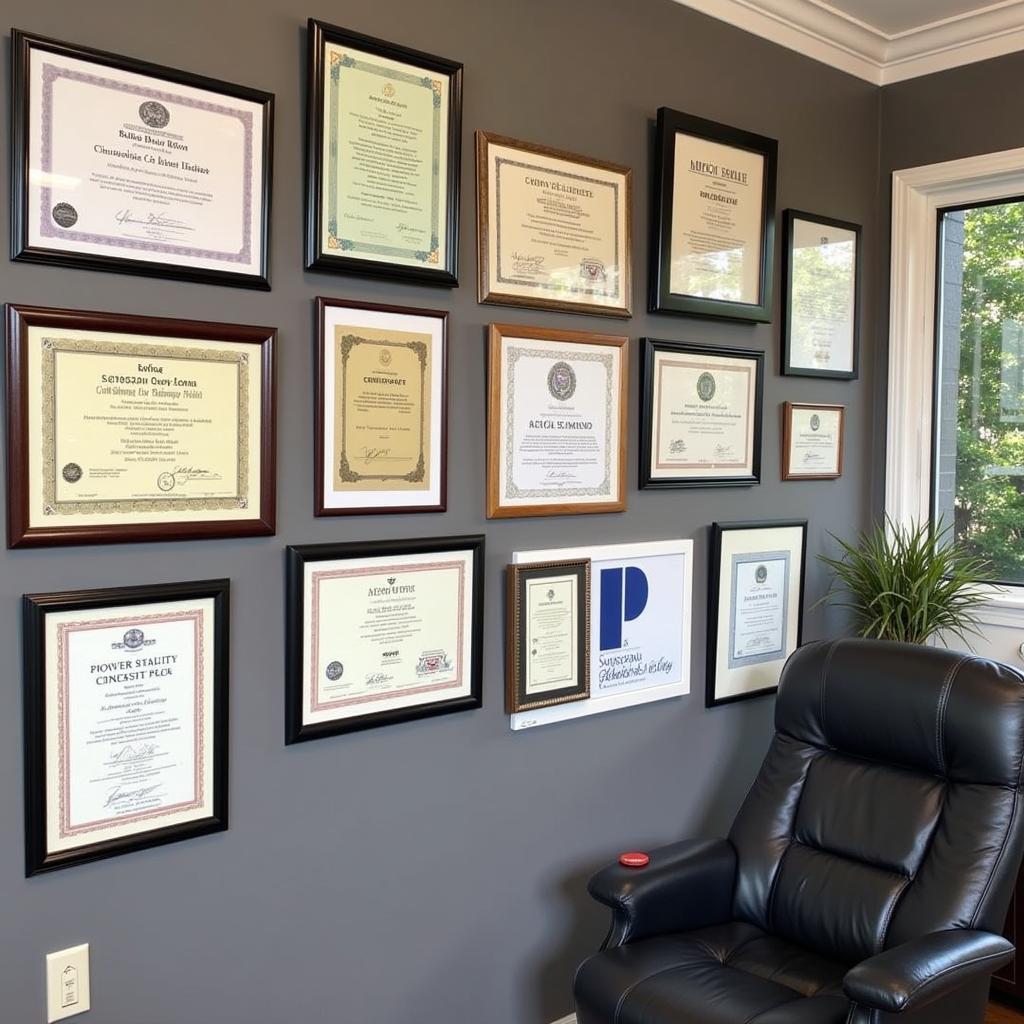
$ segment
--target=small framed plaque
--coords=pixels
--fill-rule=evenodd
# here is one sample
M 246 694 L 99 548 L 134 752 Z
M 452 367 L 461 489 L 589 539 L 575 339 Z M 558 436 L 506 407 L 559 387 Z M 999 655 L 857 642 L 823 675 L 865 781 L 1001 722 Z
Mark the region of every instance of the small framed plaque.
M 511 714 L 587 699 L 589 695 L 590 635 L 590 560 L 508 565 L 507 570 L 508 586 L 506 664 L 506 713 Z
M 802 633 L 807 520 L 713 524 L 711 542 L 707 661 L 706 706 L 711 707 L 775 692 L 787 657 L 801 644 Z
M 287 552 L 286 743 L 291 743 L 480 707 L 482 703 L 482 652 L 484 536 L 468 536 L 290 547 Z
M 275 533 L 274 329 L 180 320 L 8 305 L 7 312 L 8 547 L 242 536 Z
M 625 447 L 627 403 L 627 338 L 493 323 L 489 328 L 487 518 L 616 512 L 625 510 Z
M 777 141 L 663 107 L 658 112 L 656 140 L 655 226 L 652 235 L 650 310 L 758 322 L 770 322 L 772 304 Z
M 756 350 L 704 346 L 643 338 L 640 443 L 640 489 L 752 485 L 760 482 L 764 353 Z
M 446 508 L 447 312 L 317 298 L 317 388 L 315 442 L 316 516 L 441 511 Z
M 479 131 L 477 139 L 479 279 L 479 302 L 626 317 L 631 316 L 631 168 Z
M 785 251 L 783 357 L 783 373 L 787 375 L 855 380 L 859 373 L 861 229 L 859 225 L 787 209 L 784 216 Z
M 25 596 L 23 600 L 26 830 L 26 875 L 30 875 L 227 829 L 229 581 L 211 581 Z
M 845 407 L 840 405 L 822 405 L 786 402 L 783 406 L 783 459 L 782 480 L 815 480 L 840 478 L 843 469 L 845 422 Z
M 273 96 L 269 93 L 15 30 L 12 35 L 13 77 L 12 106 L 12 258 L 25 261 L 267 289 L 272 155 Z
M 450 287 L 458 285 L 458 246 L 462 81 L 462 64 L 310 19 L 308 25 L 309 59 L 307 153 L 307 268 L 387 277 Z

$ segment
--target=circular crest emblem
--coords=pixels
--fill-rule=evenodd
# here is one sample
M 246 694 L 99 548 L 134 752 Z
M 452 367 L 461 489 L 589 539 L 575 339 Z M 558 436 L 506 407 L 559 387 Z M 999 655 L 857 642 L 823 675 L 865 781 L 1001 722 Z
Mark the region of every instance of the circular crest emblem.
M 703 372 L 698 379 L 697 384 L 697 390 L 698 396 L 703 402 L 707 402 L 713 399 L 716 393 L 716 381 L 714 376 L 708 372 Z
M 157 484 L 160 490 L 165 491 L 169 491 L 173 489 L 176 482 L 174 474 L 169 472 L 165 472 L 158 475 Z
M 392 83 L 387 83 L 383 89 L 383 93 L 386 97 L 390 98 L 394 96 L 396 91 Z
M 547 380 L 550 395 L 560 401 L 566 401 L 572 397 L 576 389 L 577 381 L 575 372 L 569 364 L 563 361 L 559 361 L 552 366 L 549 372 Z
M 141 120 L 150 127 L 159 129 L 168 126 L 170 119 L 170 113 L 166 106 L 159 102 L 150 100 L 144 102 L 139 106 L 138 113 Z
M 82 468 L 76 463 L 70 462 L 62 468 L 62 476 L 65 481 L 72 484 L 77 483 L 81 478 L 83 474 Z
M 342 663 L 338 661 L 333 661 L 328 664 L 325 670 L 325 674 L 328 679 L 332 681 L 336 681 L 343 675 L 344 669 Z
M 547 592 L 547 597 L 548 601 L 553 601 L 555 597 L 555 593 L 554 589 L 549 589 Z
M 133 628 L 127 631 L 123 637 L 123 641 L 124 647 L 130 650 L 135 650 L 140 648 L 144 645 L 145 637 L 144 633 L 141 629 Z
M 77 222 L 78 218 L 77 210 L 70 203 L 64 202 L 59 202 L 53 208 L 51 214 L 54 221 L 57 225 L 63 228 L 70 228 Z
M 818 414 L 812 414 L 810 421 L 810 429 L 813 431 L 819 431 L 821 423 L 820 418 Z
M 768 573 L 767 568 L 763 565 L 759 565 L 755 571 L 755 578 L 757 583 L 762 584 L 767 580 Z
M 392 354 L 386 348 L 382 348 L 380 352 L 380 363 L 384 366 L 388 366 L 392 361 Z

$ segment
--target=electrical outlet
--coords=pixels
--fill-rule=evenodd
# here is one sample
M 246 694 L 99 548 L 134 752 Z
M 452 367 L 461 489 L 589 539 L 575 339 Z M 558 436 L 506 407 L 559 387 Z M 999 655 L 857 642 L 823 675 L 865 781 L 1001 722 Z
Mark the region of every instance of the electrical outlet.
M 48 1024 L 53 1024 L 66 1018 L 87 1012 L 90 1008 L 89 947 L 87 943 L 47 955 L 47 972 Z

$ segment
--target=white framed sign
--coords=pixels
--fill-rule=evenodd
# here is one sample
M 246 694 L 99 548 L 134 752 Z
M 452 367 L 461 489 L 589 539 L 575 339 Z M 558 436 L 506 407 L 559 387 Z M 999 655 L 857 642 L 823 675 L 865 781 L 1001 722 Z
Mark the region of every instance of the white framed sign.
M 590 696 L 584 700 L 513 714 L 509 726 L 515 731 L 685 695 L 690 692 L 693 540 L 669 540 L 516 552 L 511 558 L 514 565 L 591 558 Z

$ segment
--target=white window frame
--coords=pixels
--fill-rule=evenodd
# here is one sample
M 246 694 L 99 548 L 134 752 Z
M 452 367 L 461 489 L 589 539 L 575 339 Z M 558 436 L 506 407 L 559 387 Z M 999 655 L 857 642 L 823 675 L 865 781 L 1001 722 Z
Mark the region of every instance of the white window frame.
M 937 293 L 938 219 L 940 209 L 972 205 L 1024 196 L 1024 147 L 981 156 L 897 171 L 893 174 L 889 351 L 885 505 L 888 516 L 899 525 L 927 519 L 931 511 L 934 368 Z M 1019 625 L 1024 614 L 1024 586 L 993 588 L 986 621 L 1002 620 L 991 624 Z

